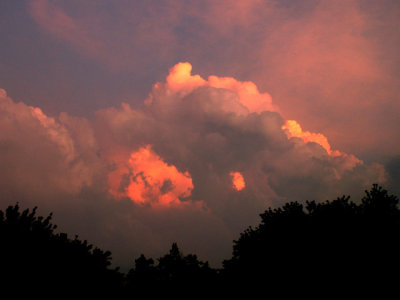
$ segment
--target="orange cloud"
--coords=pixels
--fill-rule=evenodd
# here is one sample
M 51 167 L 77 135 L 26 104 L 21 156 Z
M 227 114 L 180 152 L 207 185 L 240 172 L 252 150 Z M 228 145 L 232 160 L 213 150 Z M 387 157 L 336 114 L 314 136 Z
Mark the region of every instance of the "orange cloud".
M 109 174 L 109 181 L 110 193 L 118 197 L 128 197 L 134 202 L 141 205 L 149 204 L 153 206 L 166 206 L 181 205 L 185 203 L 181 200 L 190 196 L 193 188 L 192 178 L 188 172 L 180 173 L 175 166 L 166 163 L 156 154 L 152 150 L 150 144 L 145 147 L 141 147 L 138 151 L 131 153 L 127 163 L 119 166 Z
M 319 133 L 312 133 L 308 131 L 303 131 L 300 125 L 297 121 L 293 120 L 287 120 L 283 126 L 282 125 L 282 130 L 286 130 L 285 131 L 289 139 L 290 138 L 294 137 L 301 138 L 305 143 L 312 142 L 317 143 L 325 149 L 329 155 L 340 155 L 340 151 L 332 151 L 329 143 L 328 140 L 323 134 Z
M 225 77 L 209 76 L 208 81 L 209 85 L 213 87 L 219 88 L 223 88 L 228 89 L 235 92 L 239 97 L 240 103 L 244 106 L 248 108 L 249 112 L 255 112 L 260 113 L 264 111 L 278 111 L 277 107 L 272 104 L 272 100 L 271 96 L 267 93 L 260 93 L 257 87 L 254 83 L 249 81 L 241 82 L 231 77 Z
M 239 172 L 230 172 L 230 176 L 232 177 L 232 183 L 234 188 L 238 191 L 244 189 L 246 184 L 245 183 L 243 175 Z
M 255 82 L 261 90 L 269 90 L 285 117 L 298 120 L 302 125 L 324 132 L 337 147 L 347 152 L 354 152 L 383 151 L 396 155 L 399 151 L 400 143 L 388 146 L 386 140 L 396 140 L 398 123 L 397 113 L 400 103 L 395 95 L 399 94 L 398 73 L 394 66 L 398 65 L 398 41 L 399 11 L 397 1 L 368 1 L 361 6 L 358 0 L 338 1 L 290 1 L 283 3 L 274 0 L 222 1 L 163 1 L 162 10 L 155 9 L 151 5 L 121 0 L 109 10 L 95 4 L 66 1 L 35 0 L 30 2 L 30 13 L 41 29 L 69 45 L 81 54 L 110 66 L 116 70 L 139 70 L 143 76 L 178 57 L 185 57 L 201 68 L 200 73 L 212 71 L 232 75 L 236 78 L 248 78 Z M 183 80 L 185 88 L 206 84 L 202 77 L 192 78 L 189 70 L 183 78 L 175 77 L 170 90 L 179 89 L 179 80 Z M 252 111 L 259 111 L 269 105 L 267 99 L 261 108 L 247 98 L 245 102 L 240 101 Z M 383 130 L 368 120 L 375 119 L 386 125 Z M 358 133 L 367 129 L 369 133 L 368 138 Z M 162 46 L 163 52 L 157 51 Z
M 267 93 L 261 93 L 253 82 L 249 81 L 243 82 L 231 77 L 220 77 L 212 75 L 206 80 L 200 76 L 191 74 L 192 66 L 189 62 L 180 62 L 171 68 L 165 83 L 157 83 L 153 86 L 153 90 L 146 102 L 149 106 L 155 105 L 151 109 L 156 109 L 157 103 L 162 105 L 158 109 L 164 113 L 170 114 L 176 111 L 178 101 L 198 88 L 207 87 L 219 89 L 225 93 L 217 96 L 203 97 L 199 104 L 199 109 L 211 113 L 222 112 L 236 115 L 245 116 L 251 113 L 261 114 L 263 112 L 280 112 L 280 109 L 272 103 L 272 97 Z M 337 179 L 341 178 L 346 171 L 351 170 L 358 165 L 364 163 L 354 155 L 332 149 L 325 134 L 303 131 L 298 121 L 294 120 L 287 120 L 280 129 L 284 130 L 289 140 L 294 137 L 302 139 L 306 144 L 311 142 L 319 145 L 324 149 L 331 159 L 335 158 L 337 164 L 334 168 L 334 172 Z M 179 102 L 182 104 L 180 109 L 184 109 L 184 102 Z
M 207 80 L 203 79 L 200 75 L 191 75 L 192 65 L 188 62 L 180 62 L 170 69 L 169 74 L 166 79 L 166 84 L 156 83 L 153 87 L 153 95 L 164 88 L 171 92 L 183 94 L 185 95 L 200 87 L 205 86 L 228 90 L 234 93 L 237 97 L 239 106 L 246 108 L 248 112 L 253 113 L 253 112 L 260 113 L 264 111 L 280 111 L 276 106 L 272 104 L 272 97 L 267 93 L 261 93 L 253 82 L 247 81 L 242 82 L 231 77 L 221 77 L 210 75 Z M 241 109 L 233 109 L 237 114 L 242 114 L 243 110 Z M 146 100 L 147 105 L 152 102 L 152 98 Z
M 289 139 L 294 137 L 302 139 L 306 143 L 312 142 L 318 144 L 326 150 L 330 157 L 336 159 L 337 163 L 338 162 L 334 169 L 335 178 L 340 179 L 345 172 L 353 169 L 358 165 L 363 164 L 363 161 L 359 159 L 354 155 L 345 153 L 337 150 L 332 150 L 327 138 L 323 134 L 319 133 L 314 133 L 307 131 L 303 131 L 300 125 L 297 121 L 293 120 L 287 120 L 281 128 L 285 131 L 286 134 Z M 380 180 L 383 180 L 384 176 L 379 174 Z
M 261 46 L 252 48 L 256 59 L 249 77 L 257 83 L 260 89 L 266 88 L 274 97 L 274 102 L 278 103 L 284 117 L 296 120 L 304 126 L 324 133 L 335 146 L 344 151 L 364 155 L 369 152 L 399 153 L 400 143 L 386 147 L 386 140 L 395 140 L 396 132 L 394 124 L 398 124 L 393 112 L 399 110 L 398 91 L 398 74 L 394 74 L 386 63 L 390 61 L 392 65 L 397 61 L 391 53 L 393 45 L 388 47 L 389 41 L 399 41 L 392 30 L 399 27 L 398 5 L 389 4 L 389 1 L 378 1 L 363 5 L 357 0 L 341 1 L 328 1 L 309 1 L 300 5 L 306 8 L 301 14 L 296 10 L 282 9 L 274 14 L 276 23 L 270 34 L 263 35 Z M 382 129 L 372 119 L 382 124 L 392 124 Z M 389 18 L 395 10 L 396 20 Z M 369 132 L 364 136 L 359 132 Z
M 175 92 L 182 91 L 187 91 L 189 92 L 198 87 L 205 85 L 206 81 L 198 75 L 191 75 L 192 65 L 187 62 L 180 62 L 170 69 L 170 72 L 166 80 L 168 86 L 171 90 Z

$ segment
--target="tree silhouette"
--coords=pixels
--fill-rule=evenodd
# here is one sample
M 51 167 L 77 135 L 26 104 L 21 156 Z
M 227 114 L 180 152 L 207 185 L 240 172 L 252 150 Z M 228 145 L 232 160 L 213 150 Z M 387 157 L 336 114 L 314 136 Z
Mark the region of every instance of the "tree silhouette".
M 47 217 L 36 216 L 36 207 L 32 210 L 27 209 L 21 212 L 18 203 L 14 206 L 9 206 L 4 212 L 0 210 L 0 237 L 1 245 L 0 252 L 2 283 L 5 289 L 10 291 L 18 289 L 31 290 L 48 294 L 53 291 L 86 292 L 93 295 L 116 292 L 122 281 L 122 275 L 115 269 L 110 269 L 111 253 L 92 246 L 85 241 L 80 241 L 76 235 L 74 239 L 69 239 L 66 233 L 55 233 L 56 226 L 51 223 L 52 214 Z
M 141 296 L 143 296 L 155 293 L 154 288 L 156 284 L 157 280 L 157 270 L 154 264 L 154 259 L 147 259 L 143 254 L 135 260 L 135 267 L 128 272 L 126 280 L 127 280 L 127 286 L 126 286 L 128 294 L 135 294 Z
M 155 260 L 142 255 L 135 260 L 135 265 L 125 277 L 116 269 L 111 269 L 111 253 L 97 248 L 77 238 L 71 239 L 64 233 L 56 233 L 56 226 L 51 223 L 52 214 L 46 217 L 36 216 L 36 208 L 20 211 L 19 205 L 9 206 L 4 212 L 0 210 L 0 270 L 2 291 L 14 293 L 23 290 L 44 295 L 55 291 L 54 297 L 67 293 L 79 298 L 83 292 L 91 298 L 108 295 L 113 299 L 132 297 L 151 299 L 160 297 L 189 298 L 217 296 L 224 298 L 236 297 L 244 291 L 249 299 L 254 294 L 273 297 L 277 293 L 289 292 L 296 294 L 310 295 L 324 289 L 324 295 L 352 290 L 360 294 L 379 289 L 380 297 L 387 291 L 393 291 L 398 286 L 400 265 L 400 220 L 399 199 L 375 183 L 359 202 L 351 202 L 349 196 L 343 196 L 331 201 L 321 202 L 307 201 L 305 205 L 297 202 L 291 202 L 274 209 L 270 208 L 261 214 L 261 222 L 256 228 L 249 227 L 234 241 L 232 258 L 224 261 L 222 270 L 211 269 L 207 262 L 202 262 L 193 254 L 184 255 L 174 242 L 168 253 Z
M 231 286 L 255 286 L 262 287 L 268 284 L 270 292 L 283 290 L 288 287 L 303 290 L 307 287 L 316 286 L 331 290 L 382 288 L 389 290 L 400 277 L 398 272 L 400 265 L 399 260 L 400 214 L 397 197 L 390 194 L 375 183 L 358 204 L 351 202 L 349 196 L 342 196 L 333 201 L 318 203 L 309 200 L 305 206 L 296 202 L 289 203 L 280 208 L 270 209 L 261 214 L 261 223 L 255 228 L 250 227 L 241 234 L 238 240 L 234 241 L 233 256 L 230 260 L 224 261 L 224 270 L 225 282 Z
M 148 259 L 142 254 L 135 262 L 135 267 L 129 271 L 127 278 L 130 289 L 135 291 L 135 294 L 150 296 L 169 295 L 179 296 L 192 295 L 195 291 L 197 296 L 209 291 L 215 285 L 217 276 L 216 271 L 210 268 L 207 262 L 199 261 L 196 255 L 190 254 L 185 256 L 179 249 L 177 244 L 173 243 L 168 253 L 158 259 L 158 263 L 155 267 L 153 259 Z

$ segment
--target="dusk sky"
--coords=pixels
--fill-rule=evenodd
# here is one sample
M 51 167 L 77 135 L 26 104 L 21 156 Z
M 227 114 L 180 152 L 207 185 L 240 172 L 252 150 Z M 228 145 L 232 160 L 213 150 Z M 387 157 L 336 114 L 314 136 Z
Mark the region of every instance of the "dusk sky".
M 254 0 L 238 1 L 228 0 L 148 1 L 120 0 L 109 1 L 81 0 L 0 0 L 0 198 L 1 210 L 17 202 L 24 208 L 36 206 L 41 214 L 53 213 L 53 220 L 63 232 L 75 235 L 113 253 L 113 262 L 123 268 L 132 267 L 133 260 L 141 254 L 157 257 L 167 252 L 172 242 L 177 242 L 184 253 L 195 253 L 215 267 L 231 255 L 232 243 L 247 226 L 259 224 L 259 214 L 269 207 L 276 207 L 290 201 L 329 200 L 348 193 L 356 200 L 375 182 L 400 196 L 400 1 L 392 0 Z

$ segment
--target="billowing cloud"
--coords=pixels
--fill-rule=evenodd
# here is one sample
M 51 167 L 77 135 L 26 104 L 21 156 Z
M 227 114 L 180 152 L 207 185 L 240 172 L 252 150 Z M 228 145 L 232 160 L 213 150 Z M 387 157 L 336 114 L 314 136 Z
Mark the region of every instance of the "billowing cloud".
M 229 253 L 229 244 L 222 241 L 231 240 L 235 237 L 222 220 L 207 211 L 200 201 L 192 203 L 190 199 L 193 184 L 189 173 L 163 161 L 149 146 L 136 149 L 126 155 L 121 150 L 118 156 L 109 156 L 107 150 L 99 147 L 96 136 L 93 126 L 87 119 L 75 117 L 62 113 L 57 117 L 50 117 L 38 108 L 15 102 L 7 96 L 6 90 L 0 88 L 0 184 L 2 209 L 18 201 L 23 208 L 38 206 L 40 214 L 54 213 L 54 222 L 59 226 L 59 230 L 75 234 L 103 248 L 112 250 L 115 263 L 126 269 L 131 266 L 133 258 L 143 252 L 155 256 L 167 251 L 172 241 L 177 241 L 188 251 L 196 252 L 205 257 L 212 253 L 217 253 L 216 257 L 208 257 L 215 265 Z M 118 183 L 115 192 L 110 178 L 114 176 Z M 202 243 L 205 238 L 209 243 Z M 208 227 L 213 229 L 203 231 Z
M 169 90 L 178 93 L 183 93 L 187 94 L 199 87 L 204 86 L 208 86 L 216 88 L 229 90 L 235 93 L 238 98 L 240 104 L 247 108 L 249 112 L 277 111 L 277 108 L 272 103 L 272 97 L 267 93 L 260 93 L 253 82 L 241 82 L 231 77 L 227 77 L 209 76 L 207 81 L 202 78 L 198 75 L 191 75 L 192 66 L 191 64 L 186 62 L 187 63 L 179 63 L 172 68 L 171 69 L 169 74 L 166 79 L 166 83 Z
M 158 70 L 182 59 L 191 61 L 201 74 L 217 73 L 253 81 L 261 91 L 269 91 L 285 118 L 297 120 L 306 130 L 317 131 L 329 137 L 331 144 L 345 152 L 351 152 L 370 160 L 377 156 L 396 156 L 400 150 L 400 143 L 396 141 L 399 124 L 399 74 L 398 70 L 400 45 L 398 32 L 400 8 L 397 2 L 388 0 L 376 1 L 355 0 L 343 1 L 318 0 L 302 1 L 259 0 L 243 1 L 214 1 L 210 0 L 194 1 L 115 1 L 111 4 L 99 4 L 95 1 L 65 1 L 35 0 L 30 3 L 30 13 L 34 20 L 44 32 L 66 44 L 77 53 L 109 67 L 116 72 L 128 73 L 140 69 L 141 75 L 149 77 L 148 72 L 157 70 L 157 78 L 162 78 Z M 262 111 L 272 105 L 268 96 L 255 92 L 253 84 L 242 82 L 242 91 L 260 95 L 264 101 L 248 98 L 247 107 L 254 111 Z M 208 85 L 233 90 L 231 81 L 218 76 L 218 83 L 208 79 Z M 205 83 L 192 78 L 192 82 L 184 81 L 187 89 Z M 176 76 L 173 83 L 183 92 Z M 385 140 L 393 141 L 389 147 Z M 368 135 L 359 133 L 367 130 Z
M 353 155 L 331 149 L 327 138 L 322 134 L 303 131 L 298 122 L 285 120 L 269 94 L 260 92 L 254 83 L 241 81 L 230 77 L 210 76 L 206 79 L 191 73 L 192 66 L 188 63 L 179 63 L 170 69 L 165 81 L 156 83 L 141 107 L 133 107 L 127 103 L 97 111 L 93 121 L 61 113 L 57 118 L 49 116 L 39 109 L 13 101 L 0 89 L 0 134 L 1 182 L 1 190 L 18 195 L 20 199 L 34 199 L 39 206 L 53 207 L 62 227 L 80 234 L 101 246 L 109 248 L 114 252 L 118 262 L 128 264 L 128 260 L 142 252 L 157 255 L 166 250 L 172 240 L 182 244 L 184 250 L 197 252 L 202 259 L 207 259 L 215 264 L 230 255 L 232 241 L 246 226 L 258 223 L 258 214 L 268 207 L 294 200 L 325 200 L 343 193 L 358 194 L 375 182 L 385 182 L 387 174 L 380 164 L 367 164 Z
M 323 135 L 319 133 L 311 133 L 308 131 L 303 131 L 300 125 L 297 121 L 293 120 L 287 120 L 283 126 L 282 127 L 283 130 L 286 130 L 286 132 L 289 138 L 296 137 L 300 138 L 306 143 L 310 142 L 314 142 L 318 144 L 324 148 L 329 155 L 336 154 L 341 154 L 337 152 L 333 153 L 332 152 L 331 147 L 326 137 Z
M 151 144 L 153 150 L 167 164 L 189 173 L 193 183 L 193 188 L 190 198 L 192 202 L 202 202 L 213 213 L 224 219 L 229 226 L 234 227 L 239 223 L 252 222 L 251 214 L 282 201 L 311 199 L 324 199 L 335 196 L 338 190 L 348 193 L 358 191 L 375 181 L 383 182 L 385 178 L 384 168 L 379 165 L 368 165 L 354 155 L 331 149 L 328 139 L 323 134 L 304 131 L 295 120 L 285 121 L 272 101 L 269 93 L 260 93 L 253 82 L 242 82 L 232 78 L 210 76 L 206 79 L 191 73 L 192 66 L 188 63 L 180 63 L 171 68 L 165 82 L 156 83 L 146 101 L 143 109 L 135 109 L 126 103 L 119 107 L 102 110 L 97 113 L 97 127 L 101 129 L 102 134 L 99 139 L 103 149 L 111 158 L 116 152 L 131 153 Z M 243 193 L 233 194 L 231 172 L 239 172 L 246 179 Z M 241 221 L 231 219 L 231 212 L 242 212 Z
M 245 188 L 245 182 L 243 177 L 241 173 L 239 172 L 230 172 L 230 176 L 232 177 L 232 184 L 233 188 L 237 190 L 238 191 L 243 190 L 241 189 Z
M 96 149 L 95 140 L 86 120 L 71 117 L 63 113 L 58 120 L 44 114 L 40 108 L 28 106 L 23 103 L 14 103 L 7 95 L 5 91 L 0 89 L 0 122 L 1 162 L 0 185 L 2 191 L 30 191 L 34 194 L 39 195 L 60 191 L 73 194 L 79 192 L 83 187 L 92 185 L 97 167 L 95 155 Z
M 151 146 L 148 145 L 131 154 L 127 163 L 128 164 L 116 166 L 116 169 L 109 173 L 109 177 L 110 193 L 118 197 L 127 197 L 136 203 L 144 205 L 160 206 L 180 205 L 185 204 L 184 199 L 190 197 L 193 186 L 190 174 L 187 172 L 182 173 L 177 170 L 175 166 L 167 164 L 151 150 Z

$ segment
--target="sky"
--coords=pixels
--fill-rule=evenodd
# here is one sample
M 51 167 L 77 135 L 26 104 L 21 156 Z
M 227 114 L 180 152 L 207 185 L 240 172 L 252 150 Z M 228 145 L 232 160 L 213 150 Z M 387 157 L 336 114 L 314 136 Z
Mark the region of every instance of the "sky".
M 289 201 L 326 200 L 350 193 L 355 201 L 376 182 L 400 196 L 400 33 L 400 2 L 393 0 L 301 0 L 258 0 L 236 1 L 230 0 L 150 1 L 4 0 L 0 2 L 0 202 L 2 209 L 17 202 L 24 208 L 36 206 L 41 214 L 53 213 L 53 220 L 60 230 L 79 237 L 113 253 L 113 262 L 126 270 L 140 254 L 157 257 L 167 252 L 172 242 L 177 242 L 184 253 L 192 253 L 216 267 L 231 255 L 232 243 L 245 228 L 259 224 L 259 214 L 269 207 L 278 207 Z

